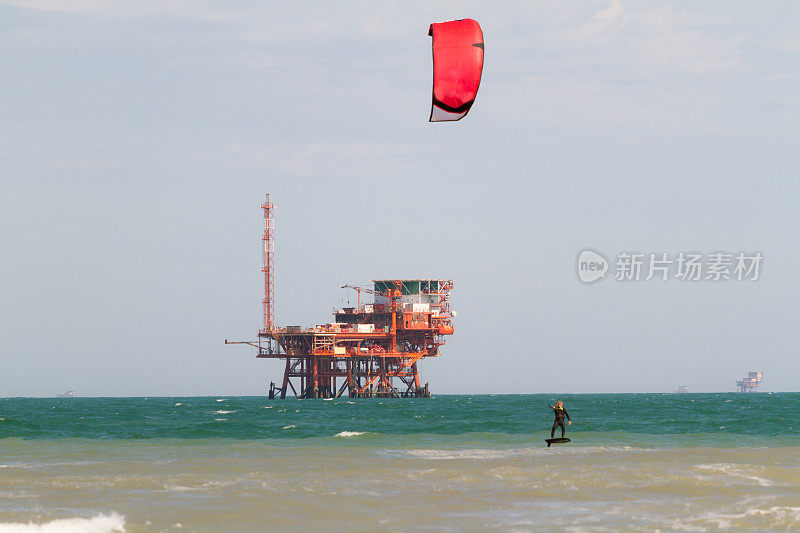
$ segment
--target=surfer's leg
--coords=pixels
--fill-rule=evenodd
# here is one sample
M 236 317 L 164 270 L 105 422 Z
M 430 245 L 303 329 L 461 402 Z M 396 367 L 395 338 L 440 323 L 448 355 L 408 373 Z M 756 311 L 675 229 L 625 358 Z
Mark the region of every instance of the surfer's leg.
M 559 423 L 561 430 L 561 437 L 564 438 L 565 432 L 565 425 L 563 419 L 559 419 L 558 423 Z
M 555 431 L 558 424 L 558 420 L 555 420 L 551 430 L 551 439 L 554 437 Z

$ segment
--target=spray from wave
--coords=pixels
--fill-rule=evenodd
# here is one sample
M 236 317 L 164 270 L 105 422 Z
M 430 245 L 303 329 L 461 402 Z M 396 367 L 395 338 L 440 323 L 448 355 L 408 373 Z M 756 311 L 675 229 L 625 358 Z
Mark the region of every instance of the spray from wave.
M 366 432 L 352 431 L 343 431 L 335 435 L 337 437 L 350 437 L 362 435 Z
M 0 533 L 101 533 L 124 532 L 125 518 L 116 512 L 109 515 L 101 514 L 91 518 L 82 518 L 78 517 L 54 520 L 39 524 L 31 522 L 27 523 L 0 523 Z

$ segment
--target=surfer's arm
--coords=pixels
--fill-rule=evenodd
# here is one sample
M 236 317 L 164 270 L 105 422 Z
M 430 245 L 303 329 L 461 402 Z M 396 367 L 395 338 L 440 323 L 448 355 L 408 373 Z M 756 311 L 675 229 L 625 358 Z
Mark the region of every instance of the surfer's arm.
M 571 419 L 567 411 L 565 410 L 564 409 L 564 414 L 565 414 L 567 418 L 571 425 Z

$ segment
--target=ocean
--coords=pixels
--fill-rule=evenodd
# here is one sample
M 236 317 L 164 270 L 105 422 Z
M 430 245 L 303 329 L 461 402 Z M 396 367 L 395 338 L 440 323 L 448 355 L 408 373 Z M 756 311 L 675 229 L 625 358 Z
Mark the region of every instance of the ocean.
M 800 394 L 794 393 L 728 394 L 592 394 L 559 396 L 573 420 L 566 432 L 573 442 L 546 448 L 553 416 L 547 405 L 555 396 L 535 395 L 436 396 L 428 399 L 393 399 L 269 400 L 264 397 L 248 397 L 0 399 L 0 532 L 307 531 L 543 531 L 611 531 L 800 530 Z

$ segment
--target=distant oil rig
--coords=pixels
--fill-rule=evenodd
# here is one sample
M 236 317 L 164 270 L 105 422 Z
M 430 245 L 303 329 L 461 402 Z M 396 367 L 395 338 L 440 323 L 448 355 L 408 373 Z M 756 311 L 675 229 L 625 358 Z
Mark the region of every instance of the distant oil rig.
M 741 393 L 752 392 L 756 392 L 763 379 L 764 372 L 760 371 L 750 371 L 746 377 L 736 381 L 737 391 Z
M 225 341 L 226 344 L 245 344 L 258 348 L 257 357 L 286 360 L 281 386 L 270 383 L 269 398 L 285 398 L 289 389 L 297 398 L 322 398 L 339 397 L 346 393 L 351 398 L 376 397 L 430 397 L 429 384 L 421 385 L 418 370 L 418 360 L 437 356 L 446 336 L 454 333 L 453 319 L 455 315 L 451 308 L 449 296 L 454 281 L 442 279 L 394 279 L 374 280 L 372 288 L 343 285 L 358 294 L 357 307 L 345 307 L 334 311 L 334 322 L 307 328 L 296 326 L 277 327 L 275 323 L 274 270 L 275 259 L 274 232 L 274 206 L 267 195 L 265 203 L 261 206 L 264 212 L 263 257 L 264 288 L 263 311 L 263 327 L 258 332 L 258 341 Z M 361 292 L 373 295 L 375 301 L 361 305 Z

